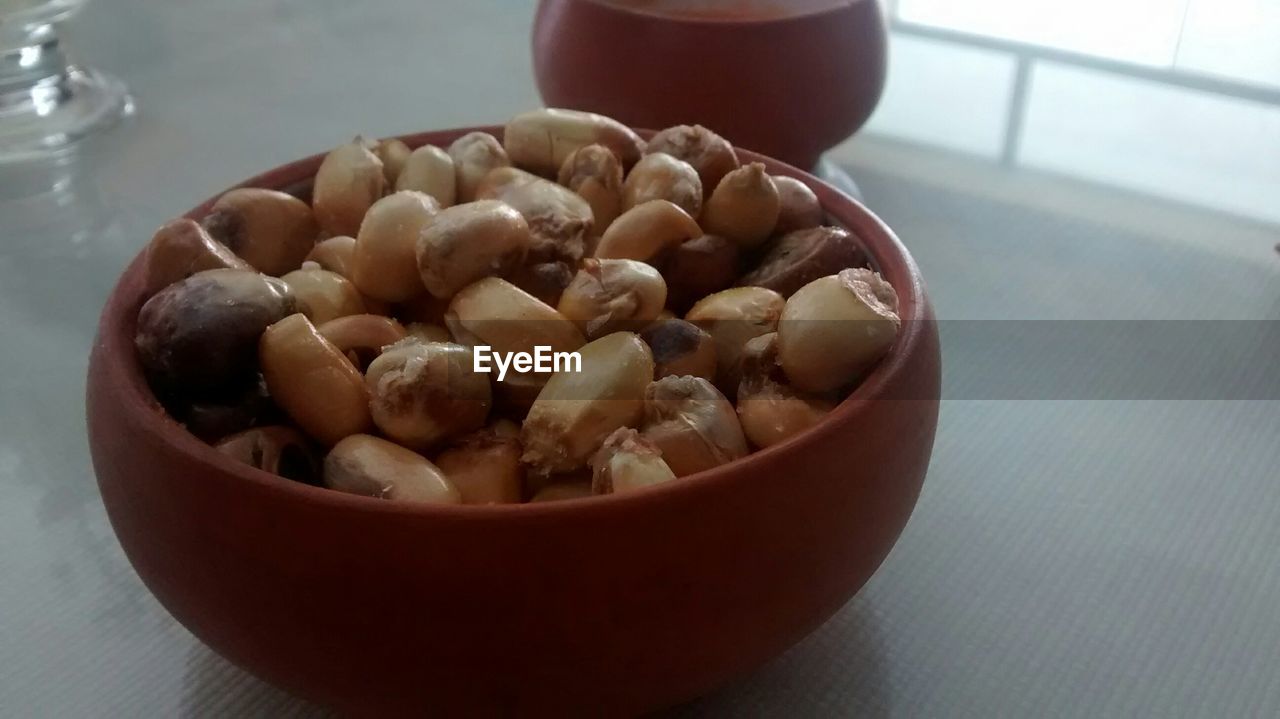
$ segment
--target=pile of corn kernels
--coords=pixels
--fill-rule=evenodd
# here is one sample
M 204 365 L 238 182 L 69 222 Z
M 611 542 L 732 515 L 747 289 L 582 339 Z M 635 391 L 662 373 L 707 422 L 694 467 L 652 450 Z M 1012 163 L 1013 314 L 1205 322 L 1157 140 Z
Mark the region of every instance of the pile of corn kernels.
M 478 504 L 536 502 L 628 491 L 713 468 L 792 437 L 819 422 L 887 354 L 899 330 L 896 293 L 867 263 L 863 248 L 846 229 L 827 225 L 816 195 L 795 178 L 769 175 L 761 163 L 741 165 L 730 142 L 701 126 L 668 127 L 645 142 L 626 126 L 601 115 L 546 108 L 518 115 L 506 125 L 503 142 L 482 131 L 463 135 L 446 148 L 353 140 L 326 155 L 307 198 L 267 189 L 241 188 L 223 194 L 200 223 L 181 218 L 160 227 L 144 254 L 148 298 L 137 317 L 136 348 L 150 384 L 166 410 L 192 432 L 234 458 L 280 476 L 347 492 L 398 501 Z M 477 352 L 537 354 L 537 348 L 580 359 L 548 372 L 517 362 L 503 371 L 476 371 Z

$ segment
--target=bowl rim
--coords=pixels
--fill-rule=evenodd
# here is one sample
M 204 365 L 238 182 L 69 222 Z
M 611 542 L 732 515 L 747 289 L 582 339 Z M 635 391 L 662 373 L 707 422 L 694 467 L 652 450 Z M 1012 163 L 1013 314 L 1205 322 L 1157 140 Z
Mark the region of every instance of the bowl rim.
M 925 348 L 932 317 L 919 268 L 901 241 L 883 221 L 859 201 L 809 173 L 782 162 L 736 147 L 741 163 L 764 162 L 770 174 L 790 176 L 808 185 L 818 196 L 825 212 L 857 235 L 881 273 L 893 284 L 898 294 L 901 332 L 890 351 L 861 383 L 815 426 L 775 445 L 755 451 L 739 459 L 679 479 L 620 494 L 597 495 L 547 502 L 479 505 L 391 502 L 290 480 L 240 462 L 193 435 L 162 408 L 145 379 L 132 342 L 137 312 L 145 297 L 142 287 L 144 246 L 120 275 L 102 310 L 93 352 L 100 355 L 101 364 L 90 362 L 90 372 L 105 372 L 121 409 L 137 422 L 137 429 L 151 435 L 173 451 L 268 493 L 289 495 L 296 501 L 346 510 L 421 517 L 439 521 L 498 521 L 556 519 L 575 512 L 602 512 L 657 505 L 683 494 L 712 491 L 752 475 L 751 464 L 803 452 L 835 435 L 879 401 L 937 401 L 937 397 L 888 398 L 882 395 L 907 373 L 911 356 Z M 283 190 L 311 179 L 327 150 L 285 164 L 252 177 L 209 198 L 181 216 L 199 220 L 224 192 L 243 186 Z M 503 126 L 489 125 L 451 128 L 396 136 L 412 148 L 427 144 L 443 144 L 470 132 L 487 132 L 501 139 Z M 636 129 L 642 138 L 651 136 L 655 131 Z
M 713 15 L 671 15 L 641 8 L 613 4 L 605 0 L 564 0 L 571 3 L 582 3 L 593 6 L 604 12 L 652 21 L 700 26 L 735 27 L 750 27 L 797 22 L 807 22 L 826 16 L 849 11 L 860 3 L 873 3 L 878 0 L 843 0 L 838 4 L 795 13 L 779 15 L 763 15 L 755 16 L 747 14 L 718 17 Z

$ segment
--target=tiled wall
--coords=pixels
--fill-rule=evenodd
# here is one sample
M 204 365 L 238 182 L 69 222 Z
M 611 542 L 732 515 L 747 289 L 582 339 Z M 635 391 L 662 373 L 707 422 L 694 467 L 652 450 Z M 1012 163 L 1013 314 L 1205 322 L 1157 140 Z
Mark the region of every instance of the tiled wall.
M 1268 222 L 1280 223 L 1280 0 L 964 0 L 898 0 L 892 35 L 889 83 L 880 106 L 866 128 L 868 132 L 951 149 L 1017 165 L 1045 169 L 1114 184 Z M 1026 77 L 1021 92 L 1015 90 L 1020 61 Z M 1066 52 L 1036 54 L 1040 45 Z M 919 28 L 942 30 L 941 37 Z

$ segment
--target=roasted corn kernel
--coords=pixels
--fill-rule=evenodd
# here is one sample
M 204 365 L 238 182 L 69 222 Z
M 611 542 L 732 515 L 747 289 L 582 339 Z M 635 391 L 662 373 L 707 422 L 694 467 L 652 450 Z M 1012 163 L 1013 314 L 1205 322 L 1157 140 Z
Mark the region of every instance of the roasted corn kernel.
M 259 344 L 259 358 L 263 376 L 272 397 L 305 433 L 324 444 L 332 445 L 344 437 L 366 431 L 370 424 L 369 397 L 362 376 L 340 351 L 320 335 L 304 314 L 291 315 L 267 328 Z
M 559 482 L 548 484 L 537 491 L 529 501 L 533 503 L 557 501 L 587 497 L 593 496 L 591 481 L 577 481 L 575 482 Z
M 406 329 L 393 319 L 379 315 L 367 314 L 356 314 L 333 319 L 318 326 L 317 331 L 345 356 L 349 358 L 357 368 L 366 367 L 373 359 L 379 355 L 384 347 L 394 344 L 406 336 Z
M 715 345 L 710 335 L 692 323 L 681 319 L 669 318 L 656 320 L 641 332 L 641 337 L 650 348 L 655 362 L 655 380 L 670 376 L 692 375 L 715 382 L 717 366 Z
M 316 263 L 288 273 L 279 278 L 288 285 L 297 299 L 301 310 L 314 323 L 318 325 L 340 317 L 364 314 L 366 310 L 363 300 L 353 284 L 340 274 L 323 269 Z
M 221 439 L 215 446 L 217 450 L 245 464 L 282 477 L 310 484 L 317 484 L 320 476 L 319 463 L 307 440 L 298 431 L 286 426 L 266 426 L 249 429 Z
M 702 224 L 708 233 L 720 235 L 734 241 L 744 248 L 756 247 L 771 235 L 776 225 L 779 209 L 778 193 L 772 180 L 761 163 L 752 163 L 727 174 L 719 183 L 707 201 L 701 219 Z
M 453 162 L 455 170 L 455 194 L 457 203 L 469 202 L 475 199 L 476 188 L 489 172 L 496 168 L 511 166 L 511 161 L 501 144 L 490 134 L 478 131 L 465 134 L 454 141 L 447 150 Z
M 383 170 L 387 188 L 394 188 L 411 152 L 410 148 L 401 140 L 394 138 L 387 138 L 378 141 L 373 149 L 373 153 L 379 158 L 383 165 Z
M 323 480 L 325 487 L 348 493 L 394 501 L 452 504 L 461 503 L 461 494 L 449 481 L 443 472 L 425 457 L 391 442 L 365 434 L 357 434 L 345 438 L 333 447 L 324 459 Z
M 809 186 L 797 179 L 786 176 L 775 175 L 771 177 L 779 196 L 779 214 L 773 232 L 779 236 L 792 231 L 816 227 L 823 223 L 823 212 L 817 196 Z
M 613 222 L 600 238 L 592 255 L 602 259 L 630 259 L 642 261 L 652 261 L 690 239 L 698 237 L 702 234 L 697 222 L 678 206 L 666 200 L 652 200 L 627 210 Z
M 562 261 L 527 263 L 516 268 L 507 275 L 507 279 L 513 284 L 543 302 L 553 307 L 557 305 L 565 289 L 573 279 L 575 272 L 569 263 Z
M 793 231 L 783 236 L 771 245 L 756 268 L 739 279 L 737 285 L 767 287 L 788 298 L 797 290 L 815 279 L 837 273 L 844 269 L 862 266 L 867 260 L 866 255 L 855 237 L 845 229 L 834 227 L 818 227 Z
M 645 416 L 642 437 L 659 449 L 665 462 L 677 476 L 686 476 L 745 456 L 750 451 L 734 406 L 706 379 L 690 376 L 670 376 L 651 383 L 645 393 Z
M 634 333 L 618 332 L 591 342 L 580 349 L 581 372 L 557 372 L 547 382 L 530 409 L 522 428 L 524 450 L 523 460 L 536 473 L 547 474 L 570 471 L 584 465 L 608 435 L 620 427 L 637 424 L 643 413 L 642 395 L 653 376 L 653 362 L 649 349 Z
M 737 411 L 744 434 L 754 447 L 763 448 L 781 442 L 814 426 L 835 407 L 836 402 L 824 396 L 806 395 L 799 392 L 786 383 L 786 377 L 777 363 L 778 333 L 769 333 L 750 340 L 743 349 L 741 379 L 737 392 Z
M 593 471 L 592 494 L 606 494 L 627 492 L 675 479 L 676 475 L 663 459 L 661 451 L 642 437 L 633 429 L 625 427 L 617 430 L 606 439 L 590 461 Z
M 416 260 L 422 283 L 431 294 L 442 299 L 450 298 L 464 287 L 486 276 L 506 274 L 523 262 L 530 243 L 529 227 L 521 214 L 508 204 L 493 200 L 478 200 L 440 211 L 424 224 L 417 239 Z
M 410 190 L 422 192 L 433 197 L 443 209 L 452 206 L 457 202 L 457 172 L 453 158 L 445 151 L 433 145 L 424 145 L 414 150 L 407 158 L 394 186 L 397 191 Z
M 579 194 L 590 206 L 593 218 L 592 234 L 598 236 L 615 220 L 622 210 L 623 174 L 621 164 L 616 155 L 603 145 L 593 144 L 578 148 L 566 158 L 558 173 L 558 183 Z
M 717 359 L 717 384 L 728 392 L 737 386 L 739 357 L 743 346 L 750 339 L 776 330 L 785 301 L 776 291 L 757 287 L 743 287 L 725 290 L 702 299 L 690 309 L 685 318 L 709 333 L 715 342 Z
M 423 342 L 452 342 L 453 338 L 448 329 L 440 325 L 419 322 L 409 324 L 406 328 L 406 335 L 416 338 Z
M 356 235 L 366 212 L 383 194 L 387 185 L 382 162 L 365 144 L 360 138 L 332 150 L 323 160 L 315 177 L 312 193 L 312 208 L 320 229 L 329 235 Z
M 666 300 L 666 286 L 660 273 L 650 265 L 639 261 L 622 259 L 594 259 L 588 258 L 564 291 L 557 308 L 562 315 L 574 322 L 587 338 L 591 339 L 623 329 L 639 330 L 651 322 L 663 308 Z
M 234 269 L 251 270 L 250 265 L 208 234 L 202 226 L 190 219 L 181 218 L 169 222 L 159 228 L 145 250 L 145 287 L 148 295 L 197 272 L 212 269 Z
M 362 294 L 387 302 L 404 302 L 422 293 L 424 289 L 416 260 L 416 249 L 419 236 L 425 227 L 440 209 L 438 203 L 431 196 L 415 191 L 400 191 L 379 200 L 368 211 L 359 227 L 352 259 L 352 281 Z
M 668 306 L 681 313 L 685 312 L 696 302 L 704 297 L 732 286 L 739 273 L 740 252 L 736 243 L 715 235 L 703 235 L 680 244 L 672 250 L 661 264 L 662 273 L 668 285 Z
M 531 236 L 530 259 L 536 262 L 559 260 L 575 262 L 583 256 L 585 244 L 593 226 L 592 209 L 586 200 L 572 191 L 553 182 L 516 168 L 497 168 L 484 178 L 476 191 L 476 199 L 500 200 L 515 208 L 527 221 Z
M 250 270 L 216 269 L 198 272 L 159 291 L 144 304 L 139 312 L 135 341 L 140 360 L 152 382 L 166 391 L 201 397 L 214 396 L 246 387 L 256 381 L 259 339 L 266 327 L 299 310 L 297 301 L 285 283 Z
M 578 328 L 555 309 L 500 278 L 489 277 L 472 284 L 455 295 L 445 316 L 446 325 L 457 340 L 470 345 L 488 345 L 497 353 L 530 352 L 538 345 L 550 347 L 551 351 L 564 352 L 576 350 L 586 342 Z
M 739 161 L 731 144 L 717 133 L 699 125 L 680 125 L 661 130 L 650 139 L 645 150 L 645 154 L 664 153 L 690 164 L 699 174 L 705 198 L 710 195 L 724 176 L 739 166 Z
M 623 209 L 625 210 L 655 199 L 667 200 L 677 205 L 693 218 L 697 218 L 701 212 L 703 201 L 703 193 L 701 181 L 697 172 L 690 164 L 665 153 L 652 153 L 644 156 L 627 175 L 623 188 Z
M 623 165 L 628 168 L 639 159 L 643 145 L 641 139 L 631 129 L 611 118 L 583 111 L 544 108 L 517 115 L 507 123 L 504 133 L 504 147 L 513 164 L 544 176 L 554 176 L 569 155 L 579 148 L 593 144 L 603 145 L 616 154 Z
M 897 296 L 892 286 L 871 269 L 845 269 L 838 274 L 814 280 L 793 294 L 782 311 L 778 332 L 778 358 L 785 375 L 797 389 L 810 392 L 825 392 L 841 388 L 860 378 L 887 353 L 895 339 L 900 325 L 897 309 Z
M 370 364 L 364 379 L 371 398 L 370 404 L 373 421 L 384 435 L 405 446 L 418 450 L 425 450 L 480 428 L 485 423 L 491 403 L 491 390 L 487 374 L 474 372 L 472 350 L 466 346 L 450 343 L 424 343 L 415 339 L 408 339 L 387 348 Z
M 438 455 L 435 463 L 459 491 L 464 504 L 493 504 L 518 503 L 522 500 L 524 468 L 520 461 L 521 448 L 518 436 L 511 436 L 505 431 L 491 427 L 469 434 Z
M 262 188 L 239 188 L 226 193 L 218 199 L 202 222 L 209 235 L 256 269 L 269 275 L 280 275 L 298 268 L 316 242 L 318 231 L 316 219 L 306 203 L 286 193 Z
M 356 242 L 355 238 L 348 236 L 336 236 L 324 240 L 314 245 L 304 261 L 314 262 L 324 269 L 338 274 L 350 280 L 352 276 L 352 268 L 353 258 Z

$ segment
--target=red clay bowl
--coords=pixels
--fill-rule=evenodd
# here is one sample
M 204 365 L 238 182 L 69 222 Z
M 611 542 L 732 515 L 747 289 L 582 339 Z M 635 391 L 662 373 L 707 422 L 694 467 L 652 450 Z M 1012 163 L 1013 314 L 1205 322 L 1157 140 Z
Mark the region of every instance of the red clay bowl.
M 899 294 L 904 326 L 896 347 L 856 392 L 810 432 L 729 465 L 635 493 L 544 504 L 482 507 L 399 505 L 291 482 L 237 463 L 195 438 L 163 413 L 145 382 L 132 345 L 137 311 L 144 298 L 138 259 L 125 271 L 105 306 L 89 366 L 87 397 L 88 431 L 95 471 L 111 523 L 136 572 L 165 607 L 208 646 L 258 676 L 309 699 L 357 714 L 449 714 L 624 715 L 686 701 L 756 667 L 812 632 L 852 596 L 883 561 L 910 515 L 928 466 L 937 421 L 940 363 L 936 326 L 916 264 L 888 228 L 860 204 L 799 170 L 745 151 L 739 154 L 811 185 L 833 218 L 857 233 Z M 249 180 L 245 186 L 303 188 L 322 160 L 318 154 Z M 408 135 L 408 145 L 447 144 L 466 129 Z M 187 214 L 197 219 L 209 209 L 211 199 Z

